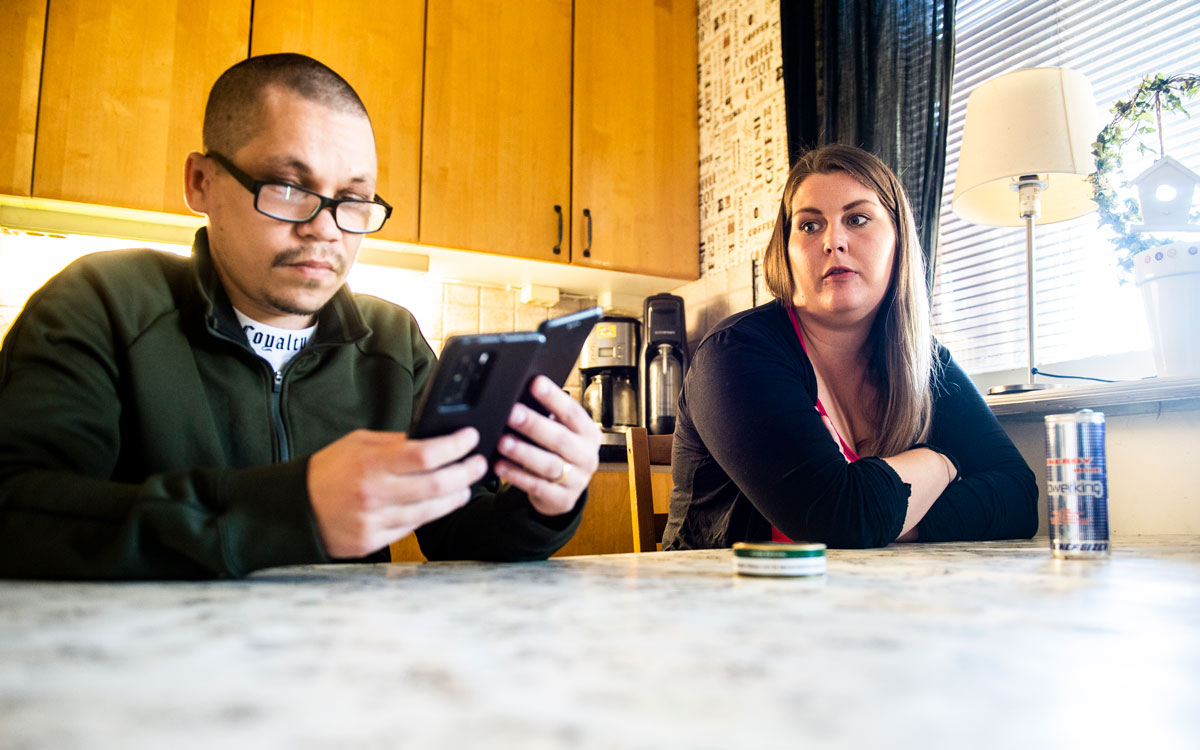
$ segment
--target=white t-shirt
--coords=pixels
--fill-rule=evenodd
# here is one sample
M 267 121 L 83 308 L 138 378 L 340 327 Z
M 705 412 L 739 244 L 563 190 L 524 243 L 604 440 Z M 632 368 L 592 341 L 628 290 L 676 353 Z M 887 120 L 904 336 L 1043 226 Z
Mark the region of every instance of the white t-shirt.
M 316 330 L 316 325 L 303 329 L 283 329 L 261 323 L 250 318 L 235 308 L 234 310 L 250 345 L 259 356 L 271 364 L 276 373 L 281 371 L 294 355 L 304 348 Z

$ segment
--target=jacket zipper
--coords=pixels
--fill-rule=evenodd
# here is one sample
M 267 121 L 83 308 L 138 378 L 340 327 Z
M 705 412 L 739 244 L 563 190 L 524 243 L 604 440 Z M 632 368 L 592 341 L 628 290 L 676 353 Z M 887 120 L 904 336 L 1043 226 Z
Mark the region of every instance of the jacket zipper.
M 284 375 L 283 371 L 274 371 L 270 402 L 272 419 L 277 438 L 279 451 L 279 462 L 285 462 L 290 460 L 290 448 L 282 418 L 281 395 L 282 384 Z
M 282 371 L 274 371 L 270 364 L 264 360 L 245 342 L 227 335 L 220 330 L 215 318 L 210 318 L 209 325 L 211 332 L 217 337 L 234 344 L 250 354 L 272 373 L 272 380 L 270 398 L 270 409 L 273 428 L 276 434 L 279 453 L 277 462 L 285 462 L 290 460 L 291 452 L 282 416 L 282 385 L 286 372 L 295 363 L 295 358 L 286 363 Z

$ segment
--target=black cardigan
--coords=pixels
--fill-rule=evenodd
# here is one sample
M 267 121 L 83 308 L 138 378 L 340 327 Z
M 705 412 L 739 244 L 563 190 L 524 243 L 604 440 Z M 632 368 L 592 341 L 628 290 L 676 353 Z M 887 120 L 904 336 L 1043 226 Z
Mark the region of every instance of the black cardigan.
M 770 540 L 772 524 L 791 539 L 823 542 L 832 547 L 885 547 L 900 534 L 911 490 L 885 461 L 873 456 L 848 464 L 816 412 L 817 380 L 783 304 L 775 301 L 727 318 L 710 332 L 698 347 L 681 392 L 672 459 L 674 483 L 663 549 L 724 548 L 737 541 Z M 1033 474 L 973 385 L 945 348 L 938 345 L 939 371 L 935 374 L 932 433 L 926 445 L 949 456 L 959 468 L 959 478 L 944 491 L 918 525 L 919 539 L 927 542 L 1031 537 L 1037 530 L 1037 486 Z

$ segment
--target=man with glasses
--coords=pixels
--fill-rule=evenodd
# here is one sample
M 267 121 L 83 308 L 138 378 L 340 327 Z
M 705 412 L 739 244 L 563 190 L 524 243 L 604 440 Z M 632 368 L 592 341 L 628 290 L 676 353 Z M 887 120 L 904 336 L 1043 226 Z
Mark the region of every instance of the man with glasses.
M 470 452 L 479 438 L 473 428 L 425 441 L 405 438 L 416 394 L 432 368 L 433 355 L 408 311 L 380 300 L 352 294 L 344 284 L 364 234 L 381 229 L 392 209 L 375 191 L 376 154 L 370 120 L 356 93 L 335 72 L 309 57 L 284 53 L 247 59 L 225 72 L 213 87 L 204 116 L 204 153 L 191 153 L 184 168 L 188 205 L 207 216 L 188 260 L 145 250 L 97 254 L 75 262 L 30 299 L 0 352 L 0 576 L 71 578 L 236 577 L 267 566 L 360 559 L 387 560 L 388 544 L 414 531 L 428 558 L 542 559 L 563 545 L 578 525 L 582 495 L 597 465 L 599 432 L 581 406 L 543 377 L 531 387 L 552 418 L 516 405 L 509 426 L 530 439 L 502 438 L 495 481 L 485 481 L 487 460 Z

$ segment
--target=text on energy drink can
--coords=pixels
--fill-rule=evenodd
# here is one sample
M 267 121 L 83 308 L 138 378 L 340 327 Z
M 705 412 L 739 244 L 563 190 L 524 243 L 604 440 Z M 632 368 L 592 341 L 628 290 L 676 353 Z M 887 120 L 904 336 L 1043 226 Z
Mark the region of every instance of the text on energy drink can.
M 1105 422 L 1103 413 L 1085 409 L 1071 414 L 1046 415 L 1045 420 L 1045 444 L 1050 546 L 1054 556 L 1060 558 L 1083 558 L 1106 557 L 1110 554 L 1109 542 L 1107 477 L 1105 449 Z

